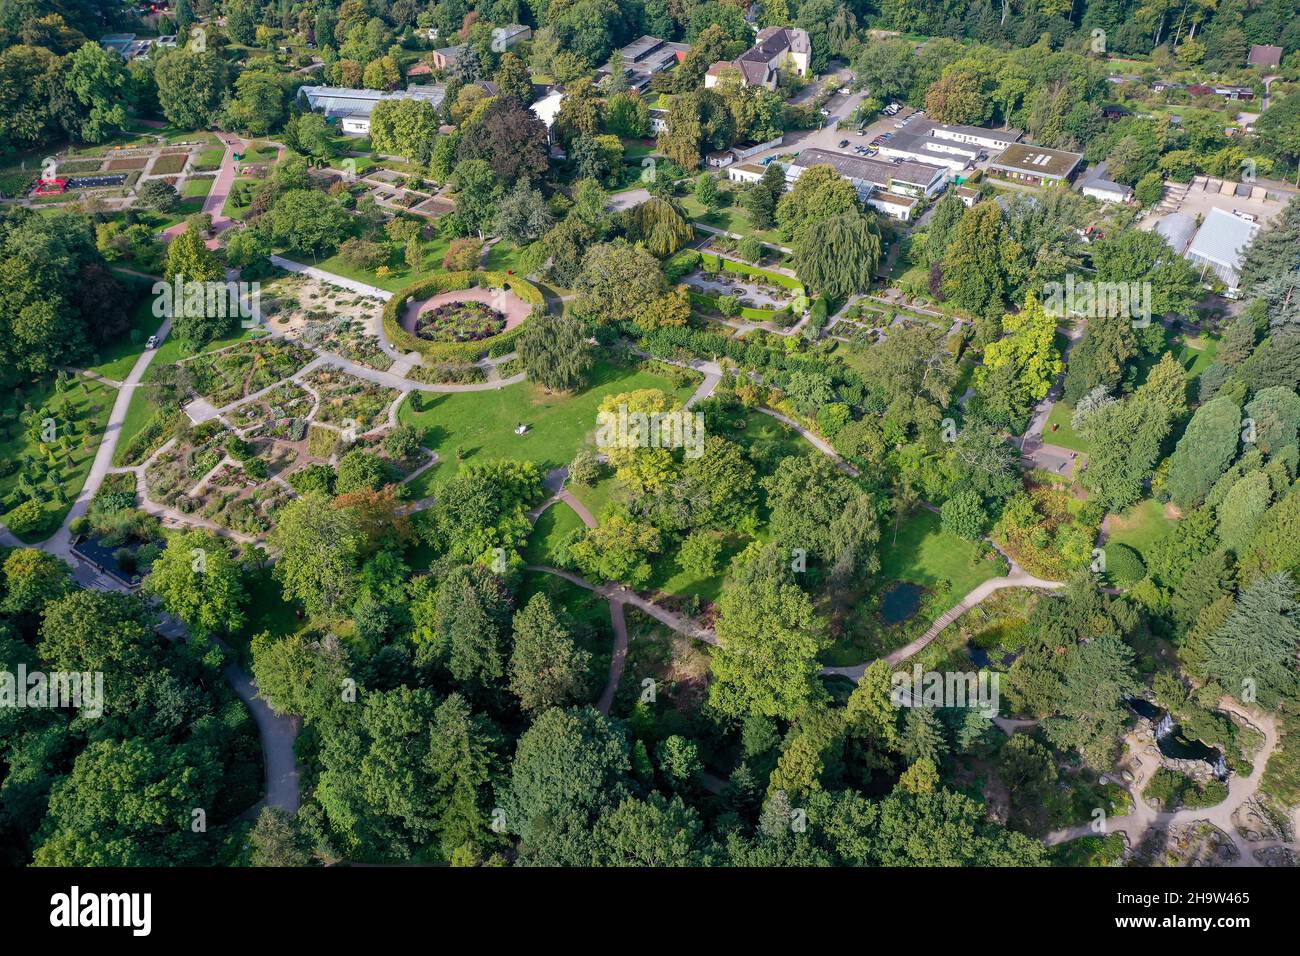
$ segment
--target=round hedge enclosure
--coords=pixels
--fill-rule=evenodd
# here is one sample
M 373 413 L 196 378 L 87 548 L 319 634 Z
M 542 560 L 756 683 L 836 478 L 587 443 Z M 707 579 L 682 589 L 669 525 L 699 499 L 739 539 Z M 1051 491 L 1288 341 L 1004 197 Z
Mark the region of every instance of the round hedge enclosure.
M 521 277 L 502 272 L 466 271 L 442 274 L 404 288 L 395 294 L 385 305 L 383 319 L 384 331 L 394 348 L 416 352 L 434 362 L 459 361 L 476 361 L 486 355 L 503 355 L 513 351 L 513 342 L 526 324 L 527 316 L 519 316 L 513 325 L 509 320 L 501 333 L 469 341 L 430 341 L 411 333 L 404 321 L 410 305 L 417 304 L 416 313 L 454 301 L 477 301 L 492 304 L 495 290 L 505 290 L 527 307 L 530 315 L 546 305 L 543 295 L 532 283 Z

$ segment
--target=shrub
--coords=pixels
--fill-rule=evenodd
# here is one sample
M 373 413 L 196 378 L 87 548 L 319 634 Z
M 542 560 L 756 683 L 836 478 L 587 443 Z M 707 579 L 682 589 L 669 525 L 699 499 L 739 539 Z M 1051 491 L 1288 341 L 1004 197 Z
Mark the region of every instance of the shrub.
M 1104 550 L 1106 566 L 1105 571 L 1114 587 L 1129 587 L 1146 577 L 1146 569 L 1140 554 L 1131 547 L 1121 543 L 1113 543 L 1106 546 Z
M 4 516 L 4 522 L 14 534 L 21 536 L 32 532 L 42 525 L 45 519 L 45 512 L 40 502 L 33 500 L 29 500 L 20 504 Z
M 401 324 L 401 317 L 409 300 L 426 298 L 445 292 L 481 286 L 487 288 L 506 288 L 535 309 L 546 307 L 543 295 L 533 284 L 522 278 L 501 272 L 455 272 L 434 276 L 400 290 L 385 305 L 383 315 L 384 330 L 395 347 L 420 353 L 434 363 L 462 361 L 473 362 L 487 354 L 506 354 L 513 349 L 513 343 L 527 322 L 494 337 L 475 342 L 428 342 L 406 331 Z

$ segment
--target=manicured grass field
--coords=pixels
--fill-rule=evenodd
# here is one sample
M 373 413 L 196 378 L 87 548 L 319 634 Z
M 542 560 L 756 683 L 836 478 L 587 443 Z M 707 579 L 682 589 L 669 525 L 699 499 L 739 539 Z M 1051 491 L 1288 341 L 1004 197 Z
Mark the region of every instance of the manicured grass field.
M 486 267 L 488 271 L 513 271 L 517 273 L 521 272 L 519 261 L 522 251 L 512 243 L 507 240 L 501 240 L 493 245 L 488 252 Z
M 1045 443 L 1080 452 L 1087 452 L 1089 447 L 1086 441 L 1072 426 L 1073 408 L 1063 401 L 1058 401 L 1052 408 L 1043 431 L 1042 439 Z
M 30 406 L 37 411 L 45 409 L 54 423 L 57 435 L 70 435 L 68 451 L 60 450 L 58 439 L 49 445 L 56 462 L 50 466 L 47 453 L 29 436 L 27 427 L 16 418 L 5 418 L 5 430 L 0 433 L 0 460 L 20 463 L 14 473 L 0 479 L 0 500 L 9 495 L 24 475 L 36 486 L 48 492 L 57 484 L 62 490 L 64 501 L 48 500 L 44 502 L 45 519 L 41 525 L 21 537 L 29 541 L 42 541 L 58 528 L 83 486 L 101 440 L 117 391 L 110 386 L 85 378 L 75 378 L 68 385 L 63 396 L 57 396 L 53 379 L 46 379 L 24 389 L 20 395 L 7 397 L 0 410 L 6 416 Z M 24 455 L 32 455 L 49 473 L 39 478 L 22 465 Z M 68 433 L 67 426 L 74 421 L 81 430 L 76 436 Z
M 726 206 L 712 211 L 708 210 L 692 195 L 686 195 L 676 200 L 692 221 L 697 221 L 709 227 L 743 235 L 752 235 L 764 242 L 777 245 L 786 245 L 775 230 L 761 230 L 753 227 L 746 211 L 739 205 Z
M 598 521 L 617 487 L 617 482 L 611 474 L 599 479 L 595 484 L 590 486 L 579 484 L 570 480 L 565 487 L 585 506 Z
M 980 560 L 980 547 L 977 543 L 952 535 L 942 529 L 939 515 L 925 509 L 919 509 L 901 523 L 896 536 L 891 522 L 886 522 L 882 528 L 880 547 L 881 567 L 879 578 L 909 581 L 934 589 L 947 583 L 953 604 L 983 582 L 1004 572 L 998 560 Z
M 421 240 L 424 256 L 423 267 L 414 273 L 405 265 L 402 249 L 394 249 L 388 265 L 392 272 L 386 277 L 378 276 L 373 270 L 361 269 L 346 262 L 340 254 L 336 254 L 314 261 L 310 257 L 297 253 L 279 252 L 286 258 L 314 266 L 343 277 L 395 292 L 423 279 L 443 272 L 442 259 L 449 246 L 449 240 L 439 236 L 431 240 Z
M 1107 543 L 1125 544 L 1135 549 L 1146 560 L 1148 549 L 1174 525 L 1174 520 L 1165 516 L 1163 504 L 1149 499 L 1132 506 L 1121 514 L 1114 514 L 1109 517 Z
M 149 336 L 155 334 L 164 321 L 153 314 L 154 298 L 147 287 L 140 287 L 141 296 L 132 313 L 132 329 L 117 342 L 100 350 L 98 364 L 91 366 L 89 370 L 110 379 L 121 381 L 128 375 L 142 352 Z
M 182 188 L 181 195 L 186 198 L 203 198 L 209 194 L 215 181 L 215 177 L 204 176 L 202 177 L 190 177 Z
M 1197 337 L 1188 337 L 1176 348 L 1175 357 L 1186 370 L 1189 378 L 1196 379 L 1215 359 L 1220 340 L 1213 336 L 1206 335 Z
M 575 454 L 584 435 L 595 429 L 598 404 L 607 395 L 647 388 L 659 388 L 683 401 L 693 392 L 693 385 L 675 388 L 667 378 L 601 359 L 592 369 L 587 389 L 575 394 L 551 394 L 527 381 L 494 390 L 457 393 L 422 393 L 423 410 L 413 411 L 409 397 L 399 408 L 399 422 L 414 424 L 426 430 L 425 445 L 438 452 L 441 462 L 411 482 L 411 494 L 418 500 L 455 475 L 460 466 L 458 452 L 465 462 L 510 458 L 535 461 L 543 473 L 569 463 Z M 525 436 L 514 433 L 521 421 L 530 427 Z
M 556 547 L 574 530 L 584 527 L 582 520 L 572 508 L 562 501 L 558 501 L 543 512 L 535 523 L 523 553 L 525 564 L 536 565 L 559 566 L 559 560 L 555 552 Z

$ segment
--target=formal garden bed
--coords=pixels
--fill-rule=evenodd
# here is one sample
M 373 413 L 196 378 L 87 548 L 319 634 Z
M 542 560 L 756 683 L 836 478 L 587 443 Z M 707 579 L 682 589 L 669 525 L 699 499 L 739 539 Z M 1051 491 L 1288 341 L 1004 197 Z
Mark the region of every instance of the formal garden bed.
M 217 407 L 225 406 L 294 375 L 316 357 L 310 350 L 280 338 L 261 337 L 225 350 L 196 356 L 182 361 L 191 376 L 195 391 Z
M 434 342 L 476 342 L 498 334 L 505 330 L 507 323 L 506 315 L 486 303 L 472 300 L 444 303 L 421 312 L 416 316 L 413 332 L 420 338 Z
M 374 384 L 336 368 L 322 367 L 314 370 L 306 377 L 305 384 L 319 395 L 319 405 L 315 421 L 336 426 L 342 429 L 353 427 L 358 432 L 366 432 L 388 422 L 388 409 L 400 394 L 397 390 Z
M 181 503 L 186 492 L 225 458 L 224 441 L 230 434 L 218 421 L 209 421 L 191 430 L 185 438 L 158 454 L 145 470 L 146 492 L 149 500 L 162 506 L 174 507 L 186 512 L 195 510 Z
M 386 371 L 392 367 L 394 360 L 384 352 L 377 336 L 368 331 L 364 322 L 347 316 L 307 325 L 300 334 L 300 341 L 362 365 L 381 371 Z
M 420 353 L 430 364 L 446 362 L 473 362 L 487 355 L 500 356 L 514 351 L 514 343 L 532 311 L 546 307 L 544 297 L 538 288 L 522 277 L 503 272 L 475 271 L 446 273 L 406 287 L 395 294 L 384 307 L 383 322 L 385 332 L 394 348 Z M 422 311 L 448 303 L 474 300 L 485 303 L 505 313 L 507 317 L 506 327 L 497 334 L 471 341 L 430 341 L 414 334 L 415 322 Z
M 302 441 L 306 437 L 309 416 L 316 402 L 310 394 L 296 383 L 285 381 L 258 399 L 239 406 L 227 414 L 227 419 L 248 438 L 272 438 L 292 442 Z
M 312 457 L 327 461 L 337 450 L 340 439 L 340 433 L 333 429 L 318 425 L 314 425 L 309 428 L 307 443 L 307 452 Z

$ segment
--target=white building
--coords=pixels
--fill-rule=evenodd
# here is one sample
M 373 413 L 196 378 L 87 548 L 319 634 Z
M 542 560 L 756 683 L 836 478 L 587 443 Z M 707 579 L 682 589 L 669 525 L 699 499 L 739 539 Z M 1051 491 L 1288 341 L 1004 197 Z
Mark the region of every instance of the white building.
M 993 130 L 977 127 L 953 124 L 928 123 L 916 131 L 922 134 L 956 143 L 978 146 L 983 150 L 991 152 L 1004 150 L 1023 139 L 1023 132 L 1017 129 Z
M 887 215 L 906 221 L 910 219 L 921 200 L 928 200 L 942 192 L 947 183 L 947 171 L 942 167 L 911 161 L 890 162 L 816 148 L 803 151 L 785 170 L 787 185 L 791 186 L 805 170 L 817 165 L 829 165 L 853 184 L 863 202 Z
M 1253 241 L 1260 228 L 1258 223 L 1217 208 L 1212 208 L 1186 250 L 1185 257 L 1194 264 L 1201 266 L 1202 279 L 1211 271 L 1225 284 L 1229 296 L 1235 297 L 1240 281 L 1240 270 L 1245 251 Z
M 767 168 L 757 163 L 743 163 L 727 167 L 728 180 L 749 184 L 758 183 L 762 178 Z
M 1082 194 L 1104 202 L 1123 203 L 1129 202 L 1133 197 L 1133 190 L 1128 186 L 1104 179 L 1094 179 L 1083 184 L 1080 190 Z
M 445 99 L 445 88 L 440 85 L 420 86 L 410 86 L 405 90 L 390 91 L 319 86 L 303 86 L 299 91 L 299 96 L 305 99 L 310 109 L 321 113 L 328 119 L 338 120 L 341 131 L 349 135 L 367 135 L 370 130 L 370 118 L 375 105 L 382 100 L 419 100 L 428 102 L 437 110 Z

